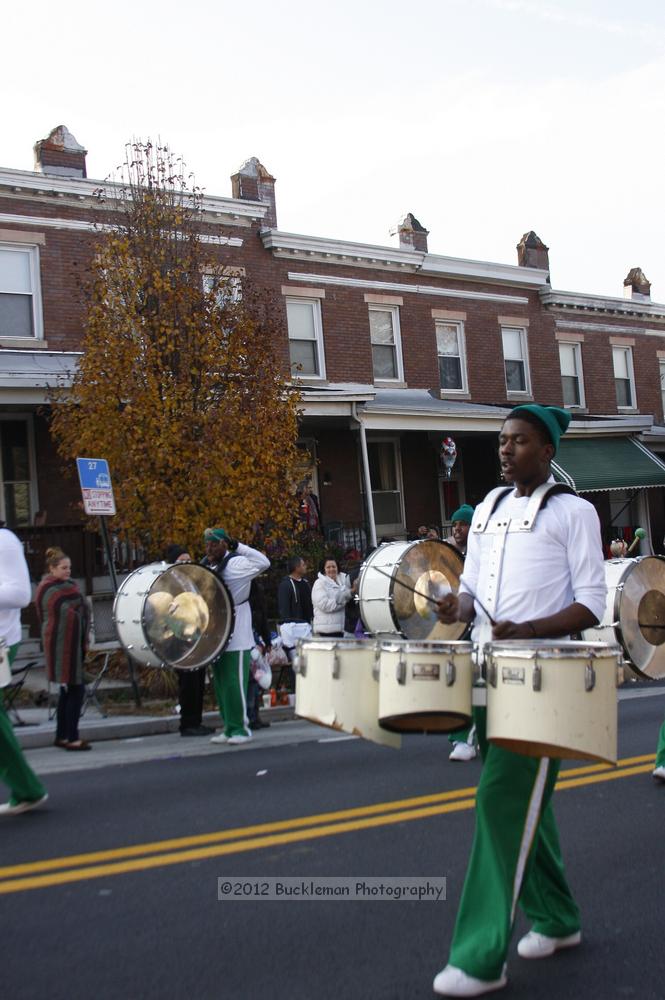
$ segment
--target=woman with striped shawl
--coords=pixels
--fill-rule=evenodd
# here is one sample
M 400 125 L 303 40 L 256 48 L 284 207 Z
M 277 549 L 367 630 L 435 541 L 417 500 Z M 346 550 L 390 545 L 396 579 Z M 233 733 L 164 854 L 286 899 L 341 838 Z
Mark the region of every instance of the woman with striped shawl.
M 88 614 L 84 598 L 75 582 L 71 578 L 71 560 L 60 548 L 49 548 L 46 553 L 46 573 L 37 590 L 35 600 L 37 614 L 41 629 L 48 680 L 61 685 L 57 711 L 56 746 L 73 751 L 90 750 L 91 744 L 79 738 L 78 726 L 84 695 L 83 663 L 87 646 Z

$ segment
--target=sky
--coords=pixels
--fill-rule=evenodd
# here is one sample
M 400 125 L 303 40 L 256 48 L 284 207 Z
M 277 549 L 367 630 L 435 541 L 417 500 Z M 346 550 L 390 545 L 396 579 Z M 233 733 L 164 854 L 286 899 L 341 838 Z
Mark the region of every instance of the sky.
M 349 0 L 253 0 L 252 4 L 214 0 L 149 5 L 125 0 L 103 5 L 71 0 L 66 5 L 34 0 L 4 13 L 5 36 L 16 43 L 3 49 L 5 96 L 0 113 L 0 167 L 33 170 L 33 143 L 64 123 L 88 152 L 88 176 L 103 180 L 123 161 L 125 144 L 135 138 L 161 139 L 185 160 L 197 183 L 212 195 L 231 196 L 230 176 L 249 156 L 257 156 L 276 178 L 278 227 L 284 231 L 388 246 L 397 244 L 390 230 L 409 211 L 429 230 L 430 252 L 472 259 L 516 264 L 516 245 L 523 233 L 534 229 L 549 248 L 553 288 L 621 297 L 627 271 L 639 265 L 652 283 L 652 299 L 665 303 L 665 262 L 661 232 L 665 218 L 665 2 L 655 0 L 437 0 L 361 2 Z

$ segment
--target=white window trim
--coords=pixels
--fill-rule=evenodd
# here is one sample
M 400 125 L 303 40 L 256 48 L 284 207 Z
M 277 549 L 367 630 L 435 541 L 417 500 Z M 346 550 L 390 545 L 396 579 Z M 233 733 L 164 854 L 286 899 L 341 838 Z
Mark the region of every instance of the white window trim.
M 527 330 L 524 326 L 510 325 L 500 326 L 501 336 L 502 355 L 504 363 L 504 379 L 506 387 L 507 398 L 520 400 L 533 398 L 530 374 L 530 365 L 528 347 L 528 339 Z M 509 390 L 507 384 L 503 338 L 504 329 L 518 331 L 520 338 L 525 377 L 525 390 Z
M 368 324 L 369 322 L 369 313 L 374 312 L 387 312 L 391 314 L 393 318 L 393 332 L 397 374 L 395 378 L 377 377 L 373 370 L 373 383 L 387 384 L 389 385 L 404 384 L 404 373 L 402 353 L 400 317 L 400 309 L 399 305 L 379 304 L 368 304 Z M 371 339 L 371 325 L 370 328 L 370 347 L 374 346 Z
M 665 378 L 665 357 L 658 357 L 659 365 L 659 375 L 661 387 L 661 405 L 663 414 L 665 420 L 665 388 L 663 385 L 663 381 Z
M 397 487 L 400 498 L 400 510 L 401 522 L 392 524 L 376 523 L 378 534 L 397 535 L 406 531 L 405 512 L 404 482 L 402 473 L 401 442 L 400 437 L 390 436 L 382 436 L 376 437 L 372 436 L 367 439 L 367 445 L 385 443 L 391 444 L 394 450 Z M 365 495 L 365 484 L 361 465 L 359 464 L 360 487 L 361 495 Z M 372 493 L 377 492 L 372 483 Z
M 26 344 L 44 340 L 43 315 L 41 288 L 40 267 L 39 246 L 35 244 L 9 242 L 1 241 L 0 249 L 25 253 L 29 254 L 30 276 L 32 303 L 33 337 L 12 337 L 3 339 Z
M 462 387 L 459 389 L 445 389 L 440 385 L 440 390 L 442 397 L 468 395 L 469 391 L 468 386 L 467 367 L 467 363 L 464 322 L 460 320 L 446 320 L 440 319 L 435 324 L 435 331 L 440 326 L 457 326 L 459 352 Z M 438 343 L 437 346 L 437 359 L 442 356 L 438 352 Z
M 33 524 L 35 515 L 39 509 L 39 504 L 34 424 L 34 414 L 23 411 L 0 414 L 0 422 L 21 420 L 27 423 L 28 454 L 30 483 L 29 487 L 30 509 L 30 525 Z M 0 453 L 0 520 L 6 520 L 6 516 L 4 492 L 4 472 L 2 468 L 2 459 Z
M 584 383 L 581 343 L 577 341 L 567 340 L 557 340 L 558 346 L 567 346 L 573 348 L 578 376 L 580 403 L 568 406 L 566 406 L 567 409 L 576 410 L 586 409 L 586 403 Z M 564 373 L 561 373 L 562 378 Z
M 288 306 L 289 302 L 299 305 L 307 303 L 312 306 L 314 321 L 315 340 L 319 365 L 319 374 L 314 374 L 291 371 L 291 378 L 300 381 L 315 381 L 320 382 L 326 380 L 326 367 L 321 306 L 321 300 L 317 297 L 306 298 L 299 295 L 292 297 L 288 294 L 285 298 L 285 307 L 287 311 L 287 329 L 289 344 L 292 338 L 288 332 Z
M 616 383 L 616 377 L 614 373 L 614 351 L 618 350 L 626 352 L 627 356 L 627 365 L 632 401 L 632 405 L 628 406 L 621 406 L 617 404 L 617 412 L 634 412 L 638 409 L 635 381 L 634 373 L 633 354 L 633 347 L 628 345 L 622 345 L 612 344 L 613 370 L 613 379 Z

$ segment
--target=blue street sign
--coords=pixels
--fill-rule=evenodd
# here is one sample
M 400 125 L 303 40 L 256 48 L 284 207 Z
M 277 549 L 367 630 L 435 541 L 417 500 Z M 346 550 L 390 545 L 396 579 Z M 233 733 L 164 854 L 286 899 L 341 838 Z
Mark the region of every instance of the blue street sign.
M 113 516 L 116 511 L 108 462 L 104 459 L 94 458 L 76 458 L 77 466 L 83 498 L 85 513 L 91 515 L 102 515 Z

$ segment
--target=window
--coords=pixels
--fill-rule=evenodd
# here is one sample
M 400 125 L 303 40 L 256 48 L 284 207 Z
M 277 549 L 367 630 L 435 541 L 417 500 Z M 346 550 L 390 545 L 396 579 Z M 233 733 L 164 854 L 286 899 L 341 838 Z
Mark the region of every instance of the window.
M 16 244 L 0 244 L 0 338 L 34 338 L 42 336 L 41 315 L 41 304 L 39 290 L 39 259 L 37 247 Z
M 300 376 L 325 377 L 325 370 L 323 346 L 323 336 L 320 303 L 319 299 L 287 298 L 286 303 L 291 367 L 293 375 Z
M 659 363 L 660 375 L 661 399 L 663 410 L 665 416 L 665 360 L 661 360 Z
M 614 346 L 612 349 L 614 374 L 617 404 L 617 408 L 635 408 L 636 402 L 633 367 L 632 352 L 632 347 L 624 347 Z
M 436 322 L 436 334 L 439 370 L 440 385 L 443 392 L 467 392 L 467 383 L 463 324 L 459 322 Z
M 218 283 L 216 301 L 220 308 L 228 304 L 234 304 L 240 302 L 242 298 L 242 287 L 241 278 L 237 276 L 231 276 L 223 274 L 219 275 L 207 273 L 203 275 L 203 286 L 206 293 L 210 293 L 216 281 Z
M 0 519 L 5 520 L 10 527 L 31 525 L 32 507 L 31 436 L 27 419 L 15 419 L 0 419 L 0 478 L 2 490 L 0 497 Z
M 372 347 L 374 380 L 402 380 L 403 375 L 400 345 L 399 316 L 399 307 L 395 306 L 385 307 L 369 307 L 370 334 Z
M 372 499 L 376 526 L 379 534 L 392 534 L 403 529 L 403 521 L 400 463 L 398 442 L 392 440 L 367 442 L 370 475 L 372 486 Z
M 502 336 L 506 385 L 508 394 L 519 394 L 530 395 L 530 386 L 527 356 L 526 329 L 520 328 L 502 327 Z
M 576 343 L 559 343 L 559 351 L 564 407 L 583 407 L 585 404 L 582 371 L 581 344 Z

